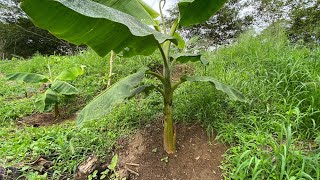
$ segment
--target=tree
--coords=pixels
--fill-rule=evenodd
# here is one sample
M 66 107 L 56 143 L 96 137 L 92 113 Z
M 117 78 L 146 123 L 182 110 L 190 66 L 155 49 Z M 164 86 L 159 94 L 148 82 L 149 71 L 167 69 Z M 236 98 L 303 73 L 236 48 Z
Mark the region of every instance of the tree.
M 57 38 L 51 34 L 46 30 L 41 29 L 35 26 L 30 20 L 24 12 L 19 8 L 18 4 L 20 0 L 13 0 L 15 1 L 8 0 L 2 1 L 0 0 L 0 41 L 0 52 L 2 57 L 6 58 L 10 58 L 14 56 L 17 56 L 25 58 L 31 57 L 33 55 L 38 52 L 42 54 L 59 54 L 63 55 L 66 54 L 70 54 L 80 48 L 70 43 L 63 40 Z
M 288 34 L 290 38 L 293 42 L 304 41 L 302 42 L 311 45 L 309 46 L 314 46 L 319 45 L 320 41 L 320 1 L 317 1 L 312 5 L 306 8 L 304 8 L 300 6 L 296 7 L 292 10 L 290 14 L 291 24 L 287 29 Z
M 160 29 L 159 24 L 154 19 L 159 15 L 141 0 L 112 0 L 99 2 L 104 4 L 97 3 L 87 0 L 24 0 L 21 5 L 22 9 L 30 16 L 35 24 L 40 27 L 48 30 L 56 36 L 76 44 L 86 44 L 101 56 L 104 56 L 112 50 L 116 53 L 128 57 L 136 55 L 150 55 L 157 49 L 159 50 L 163 61 L 163 75 L 152 71 L 147 68 L 142 68 L 137 72 L 119 81 L 105 91 L 89 103 L 79 114 L 77 119 L 79 123 L 88 120 L 98 119 L 110 112 L 112 106 L 116 105 L 124 99 L 129 98 L 148 89 L 153 88 L 159 92 L 163 97 L 164 107 L 164 148 L 167 153 L 174 153 L 176 150 L 176 132 L 173 119 L 173 93 L 183 82 L 194 82 L 198 81 L 209 82 L 214 85 L 217 89 L 227 93 L 230 98 L 234 100 L 246 101 L 245 97 L 235 89 L 222 83 L 211 77 L 189 76 L 185 75 L 177 82 L 172 82 L 172 72 L 173 66 L 177 63 L 183 63 L 189 61 L 200 61 L 204 58 L 198 54 L 170 54 L 171 43 L 179 47 L 179 41 L 173 37 L 179 27 L 192 25 L 202 23 L 208 19 L 218 11 L 224 4 L 226 0 L 182 0 L 178 3 L 179 11 L 179 18 L 176 19 L 167 33 L 166 22 L 162 21 L 162 29 Z M 158 79 L 161 84 L 160 86 L 150 85 L 146 85 L 138 86 L 146 74 L 150 75 Z M 161 12 L 161 19 L 164 19 Z M 150 28 L 151 24 L 155 29 Z M 160 0 L 161 4 L 165 0 Z
M 204 44 L 208 47 L 208 46 L 228 44 L 234 39 L 238 37 L 241 33 L 248 29 L 253 23 L 254 17 L 251 15 L 240 16 L 240 12 L 243 7 L 239 2 L 241 0 L 234 0 L 227 3 L 218 11 L 216 15 L 213 16 L 209 19 L 203 23 L 181 28 L 179 31 L 185 38 L 190 39 L 191 37 L 198 36 Z M 177 6 L 176 6 L 169 10 L 168 9 L 169 15 L 166 19 L 169 23 L 173 23 L 174 19 L 176 19 L 179 15 L 179 11 Z

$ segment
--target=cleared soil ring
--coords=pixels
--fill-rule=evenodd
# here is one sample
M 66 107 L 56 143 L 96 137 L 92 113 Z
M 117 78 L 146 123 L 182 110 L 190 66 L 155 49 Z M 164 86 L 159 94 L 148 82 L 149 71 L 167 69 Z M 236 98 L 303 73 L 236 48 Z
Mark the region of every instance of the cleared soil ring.
M 210 146 L 208 137 L 199 124 L 189 125 L 177 124 L 177 154 L 169 155 L 165 153 L 162 146 L 163 128 L 161 121 L 159 121 L 134 134 L 129 141 L 125 141 L 119 142 L 120 147 L 117 151 L 120 159 L 119 166 L 121 176 L 125 176 L 129 179 L 136 180 L 210 180 L 218 180 L 222 179 L 221 173 L 219 167 L 220 163 L 223 159 L 223 154 L 227 149 L 223 144 L 213 141 Z

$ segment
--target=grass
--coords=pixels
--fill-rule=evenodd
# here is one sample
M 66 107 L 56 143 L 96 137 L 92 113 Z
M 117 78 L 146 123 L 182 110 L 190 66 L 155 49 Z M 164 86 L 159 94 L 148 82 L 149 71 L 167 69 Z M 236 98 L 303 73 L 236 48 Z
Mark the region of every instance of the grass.
M 0 65 L 0 71 L 2 75 L 0 78 L 1 83 L 0 94 L 1 92 L 0 107 L 0 125 L 4 128 L 0 128 L 0 163 L 4 166 L 10 166 L 15 165 L 21 162 L 30 162 L 40 156 L 43 155 L 53 161 L 54 165 L 50 178 L 55 179 L 65 175 L 69 176 L 75 173 L 77 167 L 88 155 L 93 153 L 104 159 L 108 159 L 112 154 L 112 149 L 116 141 L 119 137 L 127 135 L 142 124 L 145 124 L 155 117 L 160 108 L 160 103 L 156 100 L 158 95 L 154 93 L 145 99 L 127 101 L 125 105 L 121 105 L 113 112 L 108 116 L 98 121 L 86 123 L 82 128 L 78 127 L 75 122 L 68 122 L 46 127 L 31 127 L 29 126 L 17 127 L 14 122 L 25 116 L 36 113 L 34 102 L 37 97 L 37 89 L 39 89 L 39 85 L 32 85 L 24 83 L 6 82 L 4 78 L 4 74 L 16 72 L 30 72 L 48 75 L 47 66 L 49 62 L 53 76 L 54 76 L 62 70 L 72 67 L 74 64 L 87 66 L 85 75 L 75 82 L 75 86 L 80 90 L 80 95 L 64 106 L 68 111 L 64 113 L 73 113 L 80 109 L 89 101 L 102 90 L 106 88 L 106 78 L 108 71 L 106 66 L 108 63 L 107 58 L 99 58 L 95 53 L 88 51 L 75 56 L 63 57 L 55 56 L 45 57 L 38 55 L 29 60 L 3 61 Z M 119 79 L 134 72 L 142 66 L 145 66 L 153 63 L 151 58 L 136 57 L 131 59 L 117 59 L 114 71 L 114 82 Z M 36 176 L 35 172 L 29 171 L 27 166 L 25 174 L 27 177 Z
M 221 166 L 226 179 L 320 179 L 320 128 L 319 124 L 320 100 L 319 74 L 320 70 L 320 48 L 311 49 L 289 43 L 281 28 L 275 27 L 265 31 L 262 35 L 254 36 L 249 32 L 242 35 L 235 44 L 218 50 L 214 52 L 203 52 L 211 64 L 205 69 L 197 62 L 194 66 L 196 75 L 203 75 L 212 76 L 240 90 L 249 99 L 249 103 L 242 103 L 227 100 L 227 96 L 204 83 L 184 84 L 176 92 L 174 101 L 175 109 L 174 118 L 180 122 L 200 122 L 211 137 L 217 131 L 219 141 L 223 142 L 230 147 L 225 154 L 225 159 Z M 55 163 L 49 178 L 56 179 L 63 175 L 74 173 L 78 164 L 85 159 L 87 155 L 94 153 L 105 159 L 112 157 L 112 148 L 119 137 L 128 135 L 136 129 L 156 118 L 162 110 L 162 101 L 159 94 L 153 93 L 146 97 L 133 99 L 120 106 L 108 116 L 98 121 L 87 122 L 81 129 L 73 122 L 69 122 L 46 127 L 17 127 L 14 122 L 21 117 L 35 113 L 34 100 L 37 96 L 38 86 L 19 83 L 8 83 L 0 74 L 0 125 L 3 127 L 0 132 L 0 164 L 9 166 L 22 162 L 29 162 L 43 154 Z M 100 58 L 92 52 L 88 51 L 75 56 L 60 57 L 56 56 L 45 57 L 38 55 L 29 60 L 0 61 L 0 73 L 5 74 L 13 72 L 31 72 L 47 74 L 47 65 L 49 61 L 54 75 L 74 65 L 86 65 L 86 75 L 79 78 L 75 85 L 81 92 L 79 96 L 71 101 L 71 105 L 66 104 L 70 114 L 78 110 L 106 87 L 106 78 L 108 71 L 107 58 Z M 146 65 L 157 67 L 158 63 L 155 59 L 160 59 L 157 53 L 150 57 L 136 57 L 128 59 L 120 59 L 116 60 L 114 81 L 134 72 L 141 67 Z M 29 177 L 38 175 L 34 172 L 26 170 L 25 175 Z
M 242 35 L 236 44 L 220 49 L 216 52 L 206 54 L 211 63 L 205 73 L 198 70 L 201 74 L 213 76 L 237 88 L 247 96 L 250 102 L 247 104 L 229 101 L 222 97 L 227 97 L 221 93 L 214 91 L 212 87 L 201 84 L 194 85 L 186 84 L 176 97 L 176 118 L 185 121 L 200 120 L 210 135 L 215 130 L 219 131 L 218 139 L 231 146 L 226 154 L 226 158 L 222 166 L 226 179 L 320 179 L 320 151 L 318 138 L 320 134 L 319 105 L 319 80 L 320 64 L 318 60 L 320 48 L 311 50 L 303 47 L 290 44 L 281 29 L 275 27 L 256 37 L 249 33 Z

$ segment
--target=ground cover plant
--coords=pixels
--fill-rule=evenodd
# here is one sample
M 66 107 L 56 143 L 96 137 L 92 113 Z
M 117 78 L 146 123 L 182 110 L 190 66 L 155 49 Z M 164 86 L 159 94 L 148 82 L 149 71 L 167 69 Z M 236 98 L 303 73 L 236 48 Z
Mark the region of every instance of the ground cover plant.
M 198 76 L 184 76 L 177 82 L 172 82 L 172 72 L 175 62 L 204 61 L 201 55 L 185 54 L 170 54 L 171 41 L 179 47 L 178 40 L 183 41 L 181 38 L 173 38 L 177 33 L 176 31 L 179 26 L 188 26 L 201 23 L 205 21 L 215 14 L 224 4 L 226 0 L 204 1 L 197 0 L 189 1 L 181 1 L 178 3 L 179 11 L 179 15 L 168 32 L 163 16 L 161 8 L 163 1 L 159 2 L 162 27 L 153 19 L 158 16 L 156 12 L 149 7 L 142 1 L 123 1 L 119 2 L 107 1 L 101 1 L 102 4 L 89 1 L 48 1 L 26 0 L 22 2 L 21 7 L 30 17 L 34 23 L 40 27 L 48 30 L 58 37 L 79 45 L 83 43 L 89 46 L 101 56 L 105 55 L 112 50 L 125 56 L 142 55 L 151 55 L 158 47 L 163 61 L 163 74 L 151 71 L 147 68 L 142 68 L 136 73 L 123 79 L 101 94 L 86 106 L 79 114 L 77 119 L 80 124 L 84 121 L 97 119 L 105 115 L 110 112 L 112 106 L 124 99 L 129 98 L 145 90 L 153 88 L 161 93 L 163 97 L 164 111 L 164 128 L 163 141 L 165 151 L 170 154 L 176 152 L 176 133 L 173 118 L 173 93 L 183 82 L 195 82 L 199 81 L 208 82 L 214 85 L 217 89 L 227 93 L 232 100 L 246 101 L 243 95 L 236 90 L 229 86 L 220 82 L 212 77 L 206 76 L 202 77 Z M 146 73 L 155 77 L 160 81 L 161 85 L 145 85 L 137 87 Z M 49 15 L 47 9 L 55 9 Z M 156 29 L 151 29 L 148 25 L 153 25 Z M 61 14 L 60 18 L 56 18 L 56 14 Z M 68 13 L 70 16 L 61 15 Z M 83 29 L 83 24 L 87 25 Z M 55 21 L 51 21 L 54 17 Z M 138 11 L 136 7 L 140 8 Z M 145 24 L 141 23 L 143 20 Z

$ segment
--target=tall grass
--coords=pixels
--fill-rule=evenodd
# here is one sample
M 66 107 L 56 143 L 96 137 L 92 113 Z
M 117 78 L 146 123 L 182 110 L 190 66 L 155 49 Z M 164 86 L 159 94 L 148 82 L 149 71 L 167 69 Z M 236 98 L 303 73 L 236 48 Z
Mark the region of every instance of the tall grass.
M 289 43 L 286 36 L 279 27 L 274 27 L 255 37 L 251 32 L 243 34 L 237 42 L 231 46 L 220 49 L 213 53 L 207 52 L 206 57 L 212 62 L 205 72 L 199 67 L 197 73 L 213 76 L 224 82 L 237 88 L 247 96 L 250 102 L 246 104 L 226 100 L 226 96 L 207 85 L 199 84 L 186 84 L 178 93 L 175 100 L 177 113 L 176 118 L 182 121 L 200 121 L 207 129 L 209 134 L 213 134 L 216 129 L 219 133 L 217 138 L 231 146 L 226 155 L 226 160 L 222 166 L 226 179 L 320 179 L 320 158 L 319 140 L 320 125 L 319 114 L 320 106 L 319 102 L 320 92 L 319 80 L 320 64 L 319 58 L 320 48 L 311 50 L 302 46 L 297 46 Z

